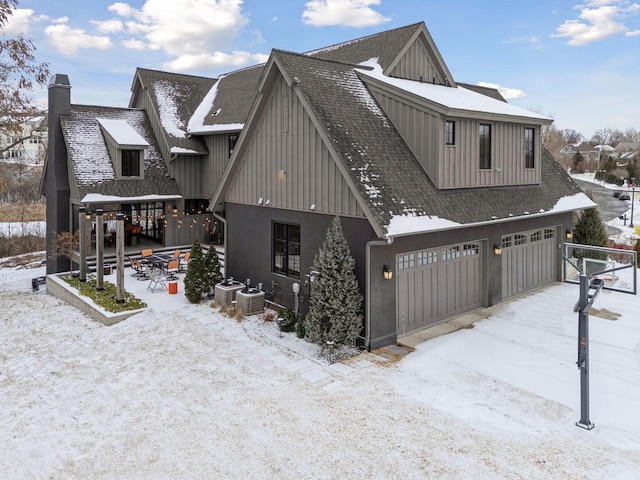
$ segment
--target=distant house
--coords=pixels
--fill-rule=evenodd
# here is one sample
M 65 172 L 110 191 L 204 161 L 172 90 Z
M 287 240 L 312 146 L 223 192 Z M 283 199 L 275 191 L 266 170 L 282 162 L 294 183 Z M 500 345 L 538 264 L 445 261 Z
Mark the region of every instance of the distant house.
M 19 162 L 31 165 L 42 164 L 46 154 L 47 142 L 47 121 L 46 117 L 41 116 L 29 120 L 21 124 L 21 133 L 9 135 L 5 133 L 0 133 L 0 148 L 2 160 L 10 162 Z
M 562 245 L 571 232 L 573 210 L 595 206 L 541 145 L 540 128 L 553 122 L 549 118 L 508 104 L 495 90 L 455 82 L 423 22 L 302 54 L 274 49 L 267 63 L 210 79 L 138 69 L 129 109 L 117 109 L 112 117 L 95 110 L 89 119 L 92 144 L 102 142 L 100 157 L 110 176 L 102 179 L 96 172 L 82 190 L 72 185 L 73 205 L 106 202 L 95 194 L 111 195 L 110 200 L 131 208 L 132 218 L 147 198 L 165 214 L 163 245 L 181 241 L 193 206 L 205 203 L 209 211 L 200 215 L 225 224 L 226 274 L 281 293 L 280 303 L 306 312 L 313 282 L 312 262 L 334 217 L 339 216 L 356 265 L 356 276 L 365 299 L 362 344 L 370 349 L 396 342 L 396 338 L 480 307 L 491 305 L 561 279 Z M 73 144 L 82 142 L 83 125 L 70 122 L 84 107 L 58 109 L 63 135 L 69 147 L 59 146 L 61 159 L 69 152 L 71 168 L 75 168 Z M 116 167 L 124 150 L 138 150 L 145 163 L 135 179 L 123 178 Z M 119 143 L 118 134 L 127 130 L 124 122 L 136 132 L 134 144 Z M 166 211 L 175 204 L 179 216 L 167 218 Z M 88 166 L 69 177 L 76 183 Z M 108 185 L 120 191 L 100 192 Z M 116 125 L 101 120 L 119 120 Z

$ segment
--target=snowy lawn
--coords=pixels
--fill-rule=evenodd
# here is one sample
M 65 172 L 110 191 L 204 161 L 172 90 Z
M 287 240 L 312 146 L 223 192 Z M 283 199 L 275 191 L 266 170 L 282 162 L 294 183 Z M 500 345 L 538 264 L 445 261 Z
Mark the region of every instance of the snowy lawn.
M 31 293 L 30 278 L 44 274 L 43 269 L 3 268 L 0 277 L 0 477 L 10 479 L 198 479 L 202 478 L 283 479 L 561 478 L 636 479 L 640 468 L 640 300 L 637 296 L 604 292 L 598 298 L 591 316 L 591 432 L 575 426 L 580 416 L 577 358 L 577 314 L 571 310 L 578 298 L 577 285 L 554 285 L 535 294 L 489 309 L 490 317 L 468 329 L 427 341 L 399 361 L 390 361 L 371 351 L 331 365 L 317 356 L 316 350 L 290 333 L 280 337 L 274 324 L 265 324 L 253 316 L 241 322 L 221 316 L 207 304 L 193 306 L 186 301 L 182 284 L 178 295 L 169 295 L 165 288 L 147 295 L 145 282 L 127 281 L 153 308 L 107 328 L 43 292 Z

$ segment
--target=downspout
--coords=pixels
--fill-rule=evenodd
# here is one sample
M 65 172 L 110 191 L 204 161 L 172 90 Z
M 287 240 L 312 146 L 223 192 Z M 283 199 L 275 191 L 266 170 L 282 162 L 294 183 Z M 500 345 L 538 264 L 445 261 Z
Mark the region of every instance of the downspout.
M 393 243 L 394 239 L 393 236 L 387 240 L 373 240 L 366 243 L 366 255 L 365 289 L 366 296 L 365 311 L 365 348 L 370 352 L 371 334 L 371 320 L 370 316 L 371 308 L 371 252 L 371 247 L 378 246 L 389 245 Z
M 223 248 L 224 252 L 224 271 L 223 278 L 226 279 L 227 277 L 226 272 L 227 274 L 227 258 L 228 260 L 227 253 L 227 224 L 226 219 L 225 219 L 219 215 L 214 211 L 215 212 L 212 212 L 214 217 L 222 222 L 224 230 L 224 238 L 223 242 L 224 246 Z

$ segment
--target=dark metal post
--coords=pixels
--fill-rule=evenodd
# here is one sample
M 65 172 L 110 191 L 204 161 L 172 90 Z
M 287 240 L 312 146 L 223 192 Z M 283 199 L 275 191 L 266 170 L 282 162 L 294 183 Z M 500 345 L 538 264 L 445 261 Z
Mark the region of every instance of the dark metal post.
M 87 275 L 86 247 L 86 236 L 85 232 L 86 228 L 86 207 L 80 205 L 79 210 L 79 280 L 85 283 Z
M 584 274 L 580 274 L 580 295 L 578 307 L 579 318 L 578 333 L 578 359 L 577 364 L 580 371 L 581 393 L 581 416 L 579 421 L 575 425 L 591 430 L 594 426 L 589 419 L 589 374 L 588 370 L 589 366 L 588 316 L 589 292 L 589 282 L 588 277 Z
M 634 217 L 634 211 L 635 191 L 635 178 L 631 178 L 632 184 L 632 190 L 631 211 L 631 217 L 629 227 L 632 228 L 634 227 L 633 221 Z
M 120 212 L 116 216 L 116 301 L 119 303 L 125 303 L 124 292 L 124 214 Z
M 97 290 L 103 290 L 104 286 L 103 284 L 104 280 L 103 258 L 104 252 L 104 224 L 103 209 L 98 208 L 96 211 L 96 240 L 97 280 L 96 286 Z

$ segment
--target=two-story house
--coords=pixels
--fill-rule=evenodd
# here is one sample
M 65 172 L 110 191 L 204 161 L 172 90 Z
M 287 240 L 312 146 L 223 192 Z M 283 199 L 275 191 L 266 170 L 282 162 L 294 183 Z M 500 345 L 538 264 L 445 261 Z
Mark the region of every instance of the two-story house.
M 175 206 L 178 216 L 166 222 L 163 243 L 181 238 L 179 231 L 189 210 L 207 208 L 225 228 L 226 274 L 282 293 L 280 303 L 306 311 L 313 280 L 312 262 L 334 217 L 339 216 L 356 265 L 356 276 L 365 299 L 362 343 L 369 349 L 392 343 L 401 336 L 479 307 L 491 305 L 561 279 L 562 245 L 572 232 L 572 211 L 595 206 L 541 145 L 540 129 L 552 119 L 508 104 L 497 91 L 455 82 L 423 22 L 302 54 L 274 50 L 267 63 L 210 79 L 138 69 L 134 80 L 130 108 L 119 113 L 137 112 L 143 124 L 125 120 L 142 138 L 125 147 L 156 156 L 171 188 L 153 193 L 156 205 Z M 101 154 L 112 165 L 119 142 L 109 139 L 109 128 L 118 133 L 120 127 L 101 123 L 103 113 L 96 113 L 92 130 L 114 145 L 111 155 Z M 78 204 L 99 198 L 77 195 L 74 200 Z M 129 204 L 141 203 L 143 191 L 139 191 Z M 73 134 L 66 130 L 67 144 Z

